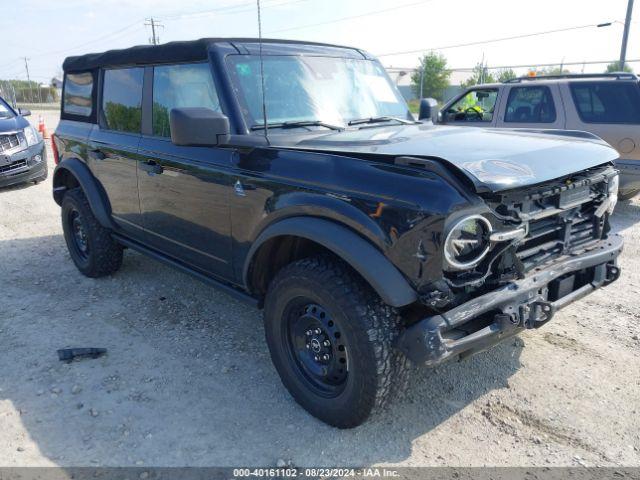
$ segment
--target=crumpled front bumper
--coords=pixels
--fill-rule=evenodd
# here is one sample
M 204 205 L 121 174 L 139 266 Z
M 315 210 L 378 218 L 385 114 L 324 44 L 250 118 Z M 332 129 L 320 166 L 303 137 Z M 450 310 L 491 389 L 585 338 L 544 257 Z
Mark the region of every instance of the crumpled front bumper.
M 423 319 L 405 329 L 396 340 L 395 346 L 416 364 L 433 366 L 451 358 L 468 356 L 482 351 L 527 328 L 537 328 L 549 321 L 559 309 L 616 280 L 621 275 L 616 260 L 623 247 L 623 238 L 618 235 L 611 235 L 587 252 L 577 255 L 569 255 L 540 270 L 533 271 L 527 277 L 475 298 L 444 313 Z M 481 326 L 476 330 L 472 327 L 474 323 Z

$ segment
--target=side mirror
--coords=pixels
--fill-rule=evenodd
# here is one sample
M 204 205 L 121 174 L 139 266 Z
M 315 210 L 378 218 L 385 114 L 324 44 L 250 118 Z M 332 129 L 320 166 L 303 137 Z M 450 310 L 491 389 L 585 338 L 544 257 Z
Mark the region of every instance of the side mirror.
M 31 115 L 31 111 L 27 109 L 18 108 L 18 112 L 20 116 L 24 117 L 29 116 Z
M 175 108 L 170 111 L 170 127 L 172 143 L 179 146 L 214 146 L 226 143 L 230 140 L 230 128 L 229 119 L 223 114 L 208 108 L 193 107 L 195 108 Z
M 419 113 L 418 120 L 430 120 L 434 123 L 438 122 L 437 121 L 437 101 L 432 98 L 423 98 L 420 102 Z

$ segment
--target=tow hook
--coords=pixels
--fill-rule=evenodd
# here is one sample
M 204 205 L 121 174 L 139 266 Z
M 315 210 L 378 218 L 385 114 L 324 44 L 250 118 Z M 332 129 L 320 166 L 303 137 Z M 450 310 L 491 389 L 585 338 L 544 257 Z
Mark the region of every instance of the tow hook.
M 555 315 L 555 308 L 553 303 L 541 300 L 537 300 L 527 305 L 521 306 L 521 313 L 524 320 L 524 326 L 529 329 L 538 328 L 550 320 Z M 526 312 L 522 311 L 526 308 Z
M 606 285 L 611 283 L 615 281 L 619 278 L 620 274 L 620 268 L 613 264 L 607 264 L 606 278 L 605 283 Z

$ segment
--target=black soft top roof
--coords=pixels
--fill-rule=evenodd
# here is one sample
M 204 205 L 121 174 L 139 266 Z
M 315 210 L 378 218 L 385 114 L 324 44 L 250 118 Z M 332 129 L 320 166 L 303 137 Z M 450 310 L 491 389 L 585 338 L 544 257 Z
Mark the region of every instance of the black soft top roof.
M 127 49 L 111 50 L 101 53 L 95 53 L 78 56 L 67 57 L 63 64 L 63 71 L 68 72 L 75 72 L 95 69 L 100 67 L 128 65 L 144 65 L 158 63 L 201 61 L 207 59 L 210 46 L 217 43 L 225 43 L 234 48 L 240 53 L 253 53 L 254 48 L 260 41 L 256 38 L 204 38 L 199 40 L 170 42 L 162 45 L 147 45 L 135 46 Z M 263 39 L 262 42 L 265 49 L 265 54 L 269 54 L 269 47 L 289 46 L 292 51 L 294 46 L 301 47 L 306 51 L 312 49 L 319 52 L 325 49 L 340 49 L 344 52 L 360 58 L 369 58 L 364 52 L 353 48 L 327 44 L 289 40 Z

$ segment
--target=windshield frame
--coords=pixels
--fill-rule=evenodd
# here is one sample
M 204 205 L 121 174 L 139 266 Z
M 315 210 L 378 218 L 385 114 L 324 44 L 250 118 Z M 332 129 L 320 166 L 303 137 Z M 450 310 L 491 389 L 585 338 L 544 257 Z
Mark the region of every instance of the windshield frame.
M 10 115 L 8 116 L 4 116 L 0 113 L 0 119 L 9 119 L 14 118 L 17 116 L 17 112 L 1 97 L 0 98 L 0 106 L 2 106 L 6 108 Z
M 242 87 L 237 80 L 234 61 L 244 58 L 256 59 L 260 57 L 255 54 L 234 53 L 225 55 L 223 61 L 224 69 L 233 96 L 238 107 L 239 119 L 242 123 L 244 133 L 250 135 L 264 135 L 263 129 L 252 129 L 252 126 L 264 124 L 263 117 L 253 119 L 243 94 Z M 407 102 L 380 62 L 374 58 L 356 58 L 345 56 L 314 54 L 300 55 L 302 54 L 280 53 L 278 54 L 267 54 L 263 56 L 265 60 L 272 57 L 283 58 L 290 57 L 294 58 L 301 57 L 308 58 L 331 59 L 347 61 L 369 62 L 380 67 L 380 73 L 396 97 L 397 102 L 404 107 L 404 113 L 401 117 L 411 121 L 415 120 L 409 109 Z M 296 127 L 296 134 L 301 133 L 311 134 L 316 133 L 325 133 L 329 130 L 321 126 L 315 127 Z M 396 125 L 402 125 L 391 121 L 387 122 L 363 125 L 360 127 L 370 127 Z M 339 126 L 344 129 L 350 129 L 355 128 L 348 125 L 349 121 L 361 119 L 361 117 L 344 119 L 344 123 Z M 304 121 L 317 121 L 321 123 L 331 123 L 324 119 L 316 118 L 305 118 Z M 284 123 L 269 118 L 269 113 L 267 108 L 267 123 Z M 281 130 L 276 127 L 279 133 L 291 133 L 291 128 Z M 379 112 L 381 116 L 390 116 Z M 258 71 L 256 75 L 261 75 Z

